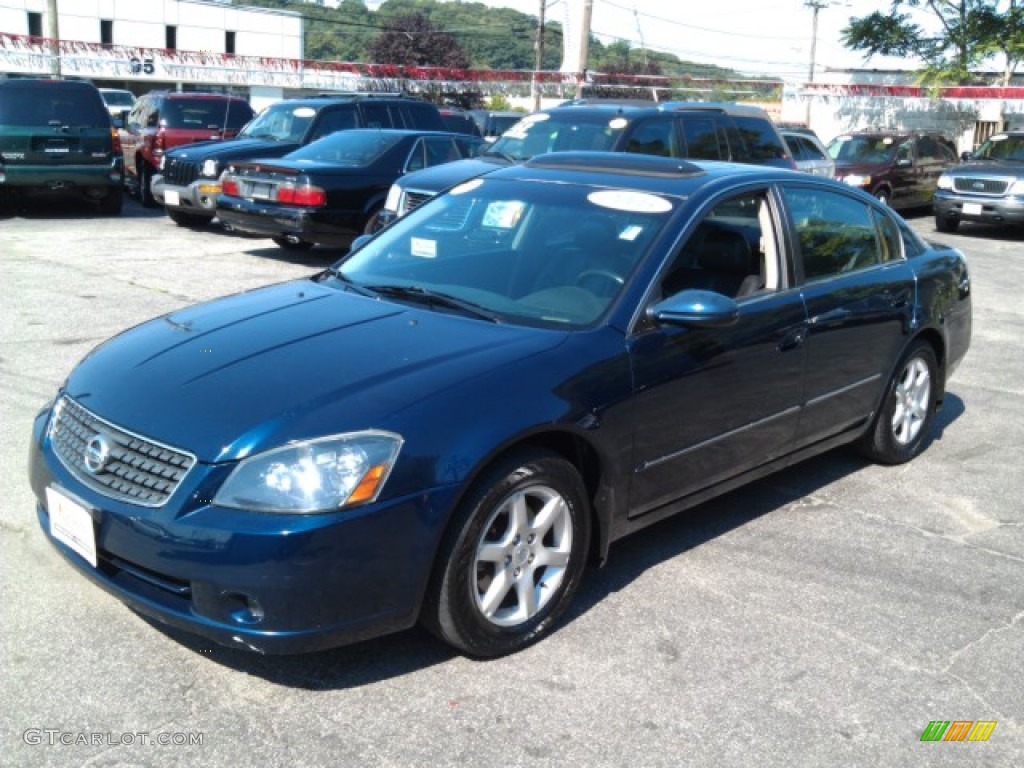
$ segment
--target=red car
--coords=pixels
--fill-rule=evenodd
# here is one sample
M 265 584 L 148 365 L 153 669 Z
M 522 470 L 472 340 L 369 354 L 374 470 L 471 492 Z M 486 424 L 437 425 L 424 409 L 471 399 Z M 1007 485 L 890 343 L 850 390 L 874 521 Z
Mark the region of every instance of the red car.
M 165 151 L 174 147 L 201 141 L 219 140 L 234 137 L 243 126 L 253 118 L 255 112 L 243 98 L 223 94 L 194 92 L 152 92 L 139 98 L 127 117 L 121 135 L 126 185 L 136 193 L 145 207 L 156 206 L 151 189 L 151 180 L 159 166 L 161 157 Z

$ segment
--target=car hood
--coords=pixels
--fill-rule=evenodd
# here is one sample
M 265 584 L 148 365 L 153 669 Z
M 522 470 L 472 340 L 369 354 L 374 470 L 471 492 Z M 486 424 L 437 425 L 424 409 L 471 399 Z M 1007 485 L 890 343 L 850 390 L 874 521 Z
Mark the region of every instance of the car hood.
M 298 148 L 300 144 L 293 142 L 282 142 L 263 139 L 244 139 L 235 139 L 195 142 L 169 151 L 167 155 L 180 161 L 185 160 L 200 162 L 211 158 L 221 160 L 248 158 L 258 155 L 265 157 L 280 157 Z
M 374 427 L 387 428 L 395 415 L 420 400 L 559 344 L 566 333 L 502 325 L 370 298 L 303 279 L 186 308 L 135 327 L 99 346 L 77 366 L 66 382 L 66 393 L 93 412 L 125 430 L 195 453 L 201 461 L 215 462 L 238 459 L 297 439 Z
M 1004 162 L 988 160 L 977 160 L 959 164 L 945 170 L 946 175 L 979 174 L 999 176 L 1010 176 L 1018 178 L 1024 178 L 1024 163 L 1018 162 Z
M 446 163 L 407 174 L 396 183 L 406 189 L 420 189 L 439 192 L 461 182 L 512 164 L 509 160 L 495 156 L 485 156 Z

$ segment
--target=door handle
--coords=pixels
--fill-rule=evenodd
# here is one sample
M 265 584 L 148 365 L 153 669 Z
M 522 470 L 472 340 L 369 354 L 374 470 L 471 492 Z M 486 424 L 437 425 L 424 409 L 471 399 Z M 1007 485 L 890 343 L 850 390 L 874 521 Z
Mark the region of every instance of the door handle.
M 798 348 L 807 338 L 808 331 L 806 326 L 802 326 L 787 331 L 777 346 L 778 351 L 783 352 Z

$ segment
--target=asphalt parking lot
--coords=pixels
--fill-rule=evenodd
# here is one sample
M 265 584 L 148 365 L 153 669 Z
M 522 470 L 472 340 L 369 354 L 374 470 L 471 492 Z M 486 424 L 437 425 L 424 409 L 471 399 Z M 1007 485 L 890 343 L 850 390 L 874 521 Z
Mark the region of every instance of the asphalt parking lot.
M 421 630 L 306 657 L 262 657 L 230 650 L 150 624 L 76 574 L 39 532 L 25 462 L 32 419 L 76 361 L 100 341 L 134 324 L 190 303 L 310 273 L 339 254 L 319 249 L 293 258 L 268 241 L 179 228 L 163 215 L 127 201 L 121 218 L 102 218 L 87 208 L 47 205 L 0 213 L 3 300 L 0 304 L 0 644 L 0 764 L 13 766 L 118 765 L 473 766 L 1020 766 L 1024 764 L 1024 306 L 1024 237 L 1015 232 L 963 226 L 956 235 L 937 235 L 930 215 L 910 219 L 921 233 L 964 249 L 972 267 L 975 323 L 971 351 L 951 381 L 934 440 L 919 459 L 894 469 L 870 465 L 849 450 L 836 450 L 616 543 L 606 568 L 589 570 L 569 617 L 552 637 L 518 655 L 485 663 L 456 656 Z M 996 721 L 986 742 L 920 742 L 924 729 L 933 721 Z

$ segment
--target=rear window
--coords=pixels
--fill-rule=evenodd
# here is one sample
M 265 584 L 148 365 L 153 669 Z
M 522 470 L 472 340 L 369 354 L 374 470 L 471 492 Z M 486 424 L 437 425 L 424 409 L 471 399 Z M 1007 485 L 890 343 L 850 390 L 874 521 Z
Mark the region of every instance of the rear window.
M 308 161 L 328 163 L 342 167 L 365 167 L 370 165 L 405 138 L 403 134 L 387 134 L 379 131 L 349 130 L 331 134 L 291 153 L 286 157 L 290 161 Z
M 87 89 L 47 84 L 36 87 L 9 87 L 0 89 L 0 124 L 12 126 L 42 126 L 46 125 L 93 128 L 110 128 L 110 116 L 102 101 L 94 91 Z
M 166 127 L 199 130 L 218 130 L 223 129 L 237 131 L 253 117 L 253 111 L 246 102 L 209 99 L 166 99 L 161 111 L 161 121 Z

